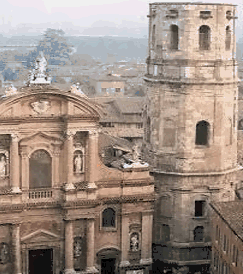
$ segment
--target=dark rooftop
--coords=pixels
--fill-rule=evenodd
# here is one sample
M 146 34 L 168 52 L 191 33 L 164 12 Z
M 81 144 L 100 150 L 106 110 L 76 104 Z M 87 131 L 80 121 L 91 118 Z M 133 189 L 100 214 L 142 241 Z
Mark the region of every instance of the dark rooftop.
M 232 202 L 228 202 L 212 203 L 211 205 L 215 210 L 221 217 L 240 239 L 243 241 L 243 201 L 230 201 Z

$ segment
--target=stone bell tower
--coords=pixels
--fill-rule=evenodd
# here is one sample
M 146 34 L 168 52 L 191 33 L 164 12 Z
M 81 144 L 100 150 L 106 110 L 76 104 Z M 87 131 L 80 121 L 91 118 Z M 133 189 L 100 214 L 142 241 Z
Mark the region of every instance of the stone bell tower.
M 149 49 L 147 61 L 147 72 L 144 78 L 147 86 L 147 102 L 144 114 L 145 133 L 143 151 L 153 168 L 152 172 L 155 178 L 157 194 L 156 209 L 154 219 L 154 271 L 161 270 L 177 273 L 209 273 L 211 254 L 209 219 L 209 202 L 234 200 L 235 178 L 235 172 L 237 168 L 237 103 L 238 87 L 237 66 L 235 58 L 235 20 L 236 6 L 228 4 L 177 3 L 151 3 L 149 14 Z

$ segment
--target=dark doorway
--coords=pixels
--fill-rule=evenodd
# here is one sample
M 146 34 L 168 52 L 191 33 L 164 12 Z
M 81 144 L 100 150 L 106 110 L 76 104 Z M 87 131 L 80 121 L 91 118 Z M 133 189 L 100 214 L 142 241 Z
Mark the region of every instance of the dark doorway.
M 114 258 L 111 258 L 107 259 L 101 259 L 101 274 L 111 274 L 115 273 L 115 265 L 116 259 Z
M 29 274 L 44 274 L 42 273 L 49 274 L 53 274 L 53 250 L 51 249 L 40 249 L 36 250 L 30 250 L 29 253 Z

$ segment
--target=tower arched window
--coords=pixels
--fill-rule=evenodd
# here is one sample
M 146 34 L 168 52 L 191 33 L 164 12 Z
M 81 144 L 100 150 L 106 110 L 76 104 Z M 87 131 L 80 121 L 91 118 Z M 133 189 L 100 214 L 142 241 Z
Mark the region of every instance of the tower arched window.
M 105 208 L 107 209 L 103 210 L 102 215 L 102 227 L 114 227 L 112 228 L 116 227 L 116 213 L 114 209 L 112 208 Z
M 30 188 L 50 188 L 52 184 L 52 161 L 51 157 L 48 152 L 42 149 L 33 152 L 30 158 L 29 163 L 29 180 Z
M 202 25 L 199 29 L 199 46 L 200 50 L 209 50 L 210 48 L 211 32 L 210 28 L 206 25 Z
M 229 26 L 227 26 L 226 29 L 225 45 L 225 50 L 230 50 L 231 44 L 231 31 Z
M 155 41 L 156 29 L 156 25 L 153 25 L 152 32 L 152 46 L 154 49 L 155 45 Z
M 195 144 L 198 145 L 208 145 L 209 141 L 209 130 L 210 126 L 208 122 L 206 121 L 201 121 L 197 123 L 196 128 L 196 137 Z
M 171 49 L 174 50 L 178 50 L 179 42 L 179 37 L 178 26 L 176 25 L 172 25 L 170 26 L 171 40 Z
M 204 228 L 203 226 L 199 226 L 195 228 L 194 231 L 194 241 L 197 242 L 203 242 L 204 238 Z

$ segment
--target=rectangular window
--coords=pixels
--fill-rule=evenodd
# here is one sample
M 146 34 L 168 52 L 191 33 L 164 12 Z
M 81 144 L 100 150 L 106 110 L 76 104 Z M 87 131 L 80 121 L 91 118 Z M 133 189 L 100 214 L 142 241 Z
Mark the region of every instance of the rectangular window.
M 226 235 L 224 235 L 223 244 L 223 250 L 226 251 L 227 246 L 227 242 Z
M 101 91 L 103 93 L 107 92 L 106 91 L 106 88 L 102 88 Z
M 116 92 L 120 92 L 122 90 L 120 88 L 116 88 L 115 91 Z
M 195 201 L 195 217 L 199 217 L 204 216 L 205 212 L 204 213 L 205 209 L 205 201 Z

